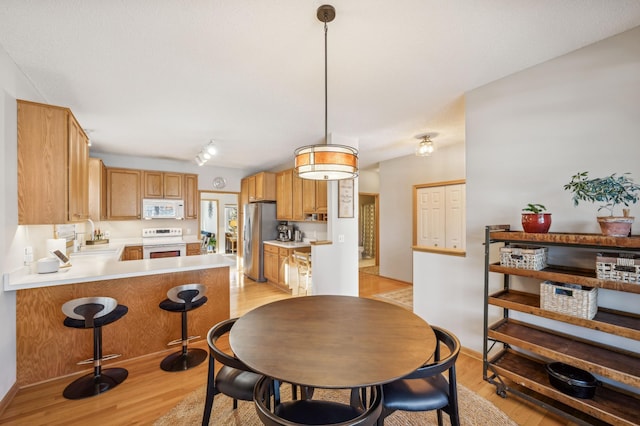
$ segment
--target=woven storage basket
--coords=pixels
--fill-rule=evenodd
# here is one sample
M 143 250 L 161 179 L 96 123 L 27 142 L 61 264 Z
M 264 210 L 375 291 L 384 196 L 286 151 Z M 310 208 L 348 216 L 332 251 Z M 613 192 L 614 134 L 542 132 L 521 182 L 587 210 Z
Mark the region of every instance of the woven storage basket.
M 546 268 L 547 264 L 548 247 L 528 247 L 510 246 L 500 248 L 500 264 L 503 266 L 521 269 L 540 270 Z
M 598 253 L 596 261 L 596 270 L 598 279 L 617 281 L 640 284 L 640 256 L 628 253 Z
M 597 299 L 598 289 L 572 284 L 559 283 L 550 281 L 545 281 L 541 283 L 540 292 L 540 304 L 541 308 L 547 310 L 586 319 L 591 319 L 597 314 Z

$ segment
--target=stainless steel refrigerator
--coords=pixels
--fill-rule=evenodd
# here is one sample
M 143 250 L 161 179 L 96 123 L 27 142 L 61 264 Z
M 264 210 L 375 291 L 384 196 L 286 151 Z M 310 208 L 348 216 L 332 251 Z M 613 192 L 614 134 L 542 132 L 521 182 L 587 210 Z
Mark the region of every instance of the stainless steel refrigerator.
M 264 271 L 263 242 L 267 240 L 275 240 L 277 237 L 277 227 L 279 222 L 276 219 L 276 205 L 273 203 L 250 203 L 244 205 L 243 254 L 244 275 L 258 282 L 265 282 Z

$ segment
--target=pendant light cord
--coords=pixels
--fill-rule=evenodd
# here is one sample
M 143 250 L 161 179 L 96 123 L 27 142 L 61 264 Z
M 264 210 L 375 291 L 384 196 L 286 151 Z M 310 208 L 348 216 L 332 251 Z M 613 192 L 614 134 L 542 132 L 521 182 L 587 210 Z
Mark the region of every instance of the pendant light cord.
M 328 85 L 327 81 L 328 77 L 327 78 L 328 73 L 327 60 L 327 34 L 328 30 L 327 21 L 328 18 L 326 10 L 324 16 L 324 41 L 325 53 L 324 51 L 325 56 L 324 61 L 325 85 L 324 89 L 325 99 L 325 144 L 328 144 L 328 88 L 327 90 Z

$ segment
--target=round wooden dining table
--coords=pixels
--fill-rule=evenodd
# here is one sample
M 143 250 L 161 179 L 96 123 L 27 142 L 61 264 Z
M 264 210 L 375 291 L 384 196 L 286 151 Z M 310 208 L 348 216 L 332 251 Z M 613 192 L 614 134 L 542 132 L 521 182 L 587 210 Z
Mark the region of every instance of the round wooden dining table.
M 347 296 L 318 295 L 292 298 L 275 302 L 256 308 L 238 319 L 231 330 L 229 338 L 231 349 L 238 358 L 255 371 L 279 380 L 304 386 L 323 388 L 356 388 L 386 383 L 405 376 L 424 364 L 432 358 L 436 345 L 436 337 L 428 323 L 407 309 L 388 303 L 371 299 Z

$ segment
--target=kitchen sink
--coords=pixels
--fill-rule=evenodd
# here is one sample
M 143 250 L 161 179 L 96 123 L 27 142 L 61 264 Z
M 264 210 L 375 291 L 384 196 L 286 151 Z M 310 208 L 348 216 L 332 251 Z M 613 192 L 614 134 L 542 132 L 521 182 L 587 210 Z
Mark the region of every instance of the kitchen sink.
M 100 246 L 82 246 L 79 252 L 74 252 L 69 255 L 72 257 L 93 255 L 115 255 L 118 250 L 116 247 Z

